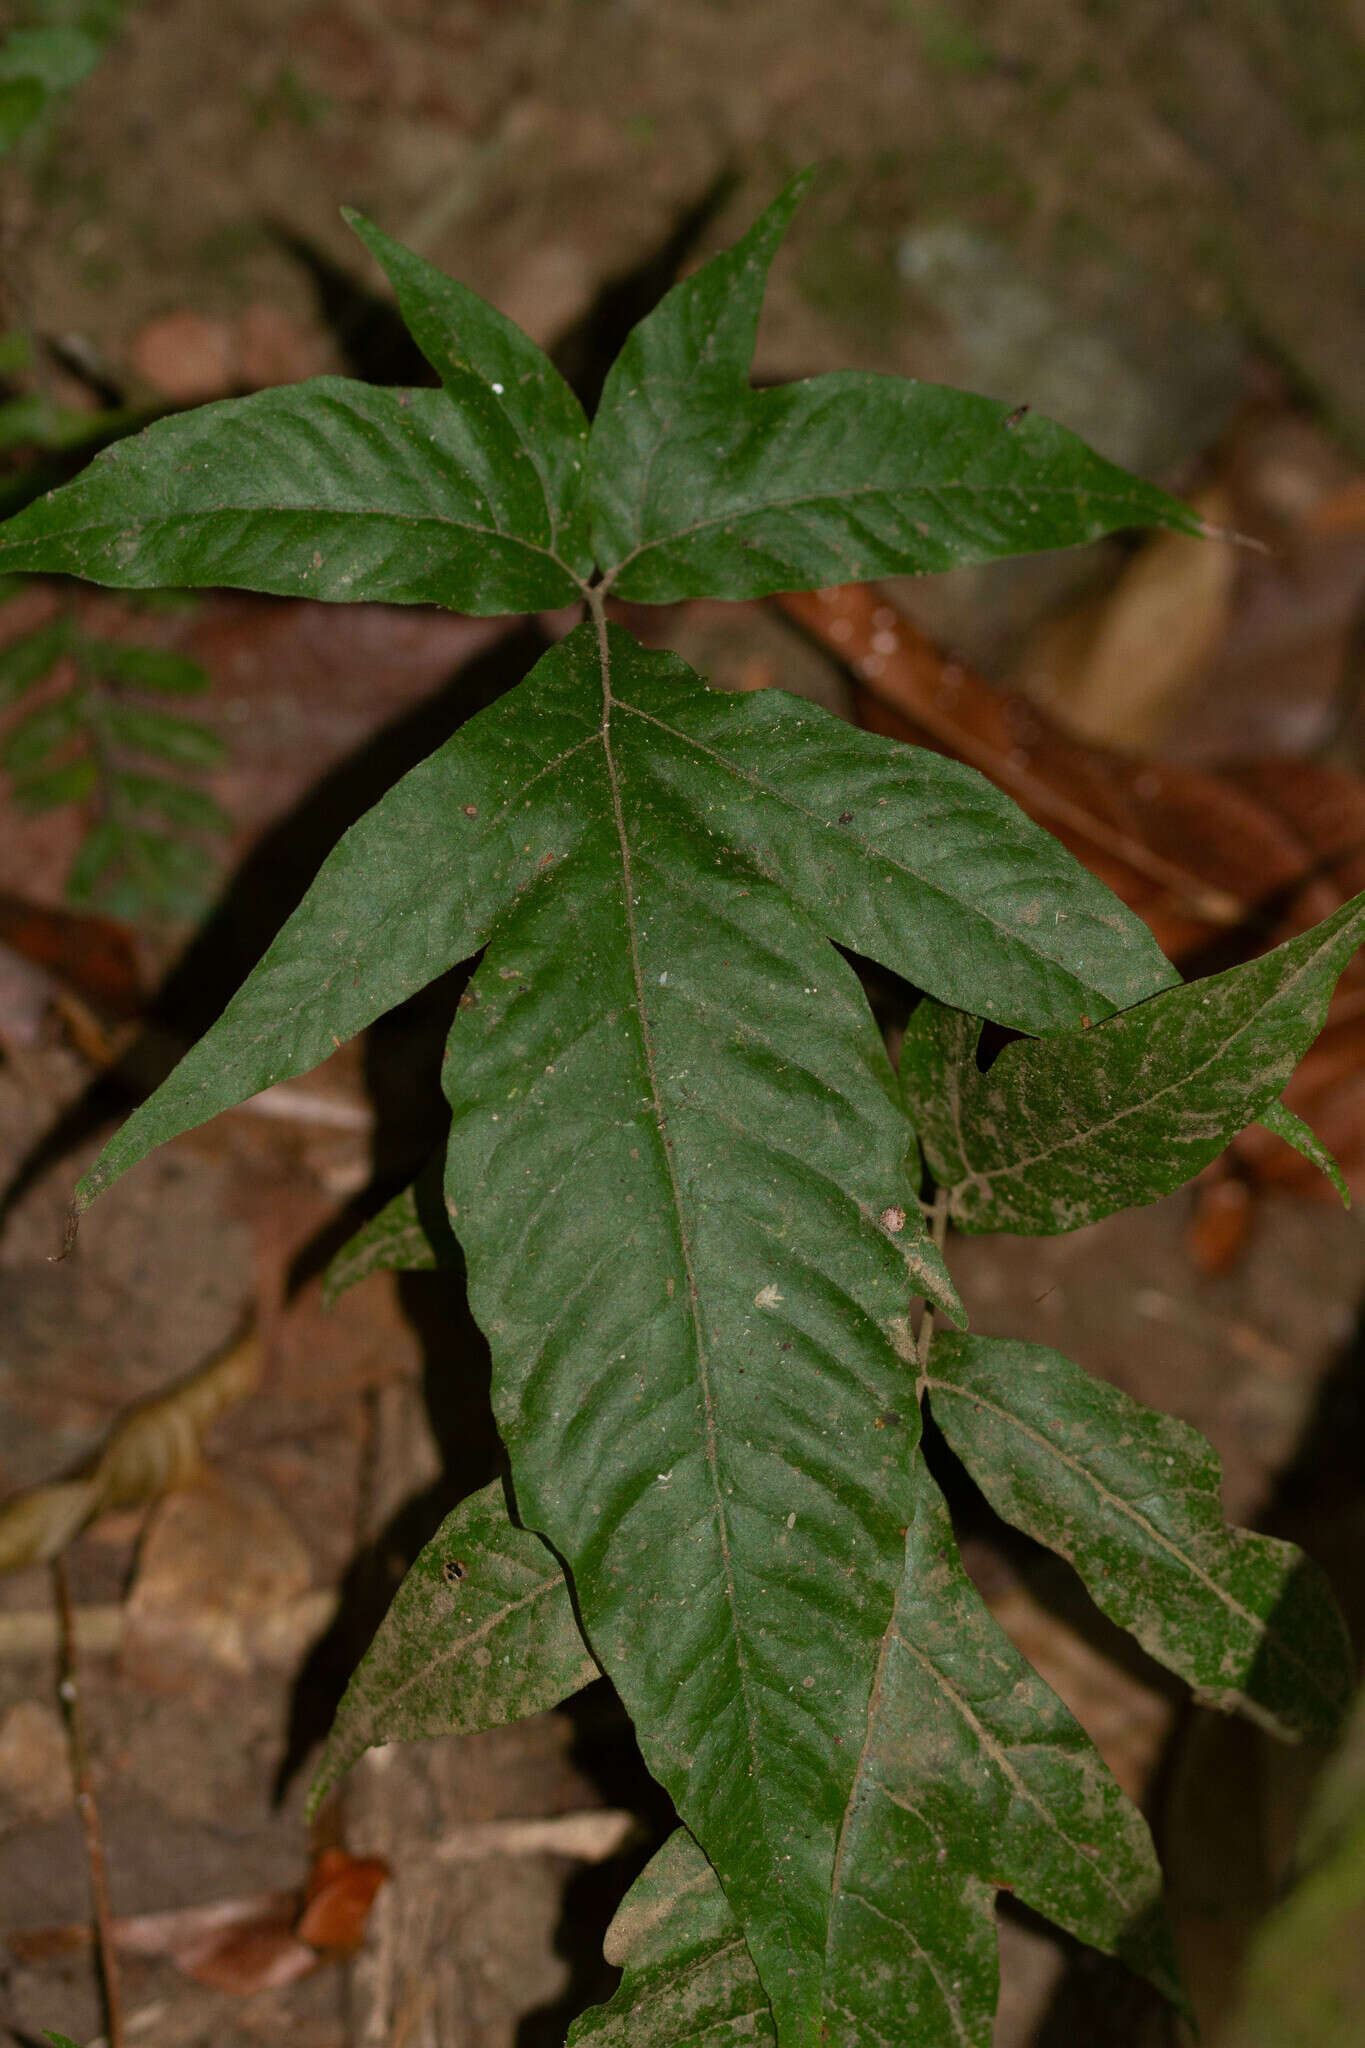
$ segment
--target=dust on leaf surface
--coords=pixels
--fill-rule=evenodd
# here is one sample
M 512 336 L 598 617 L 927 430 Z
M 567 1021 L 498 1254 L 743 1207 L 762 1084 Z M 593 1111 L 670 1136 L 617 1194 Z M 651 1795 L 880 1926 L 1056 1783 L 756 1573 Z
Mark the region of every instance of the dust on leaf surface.
M 821 2038 L 848 2048 L 871 2041 L 904 2042 L 907 2048 L 990 2048 L 998 1982 L 993 1895 L 1003 1887 L 1084 1941 L 1120 1958 L 1178 2001 L 1180 1985 L 1160 1900 L 1161 1876 L 1148 1830 L 1073 1717 L 1016 1650 L 972 1586 L 958 1555 L 945 1501 L 916 1455 L 902 1578 L 881 1653 L 834 1868 Z
M 541 1540 L 511 1521 L 500 1480 L 493 1482 L 454 1508 L 410 1567 L 373 1641 L 348 1683 L 310 1792 L 312 1810 L 366 1749 L 386 1742 L 471 1733 L 552 1708 L 596 1678 L 598 1668 L 582 1640 L 563 1569 Z
M 1283 1736 L 1331 1741 L 1350 1696 L 1353 1668 L 1349 1637 L 1319 1568 L 1290 1544 L 1227 1525 L 1222 1514 L 1217 1456 L 1202 1436 L 1178 1419 L 1150 1410 L 1045 1346 L 945 1332 L 934 1340 L 927 1386 L 934 1418 L 999 1515 L 1072 1562 L 1099 1607 L 1212 1705 L 1245 1709 Z
M 1364 893 L 1309 931 L 1241 966 L 1164 992 L 1079 1034 L 1010 1042 L 983 1075 L 976 1062 L 980 1020 L 926 1001 L 912 1013 L 900 1059 L 907 1104 L 936 1180 L 950 1191 L 950 1215 L 962 1228 L 1047 1235 L 1078 1228 L 1122 1209 L 1157 1200 L 1197 1174 L 1246 1125 L 1269 1113 L 1321 1028 L 1336 980 L 1365 935 Z

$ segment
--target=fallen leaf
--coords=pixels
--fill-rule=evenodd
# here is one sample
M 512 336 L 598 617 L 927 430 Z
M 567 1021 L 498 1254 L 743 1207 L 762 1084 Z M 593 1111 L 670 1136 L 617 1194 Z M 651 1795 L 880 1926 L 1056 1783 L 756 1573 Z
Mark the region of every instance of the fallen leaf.
M 104 917 L 49 908 L 0 891 L 0 943 L 49 975 L 110 1020 L 129 1020 L 140 1014 L 143 998 L 132 936 L 125 926 Z
M 1163 740 L 1181 704 L 1223 642 L 1231 616 L 1237 546 L 1227 529 L 1233 510 L 1226 490 L 1215 486 L 1193 502 L 1215 537 L 1162 532 L 1146 540 L 1110 589 L 1045 623 L 1027 644 L 1014 670 L 1019 684 L 1076 735 L 1093 743 L 1150 752 Z
M 192 404 L 223 397 L 234 389 L 237 373 L 237 348 L 230 324 L 187 309 L 161 315 L 143 325 L 134 336 L 128 351 L 129 365 L 136 375 L 161 395 L 180 404 Z
M 316 1949 L 350 1952 L 362 1945 L 372 1901 L 390 1873 L 383 1860 L 355 1858 L 337 1847 L 320 1851 L 309 1876 L 305 1904 L 294 1931 L 299 1939 Z
M 354 1950 L 363 1940 L 369 1909 L 389 1870 L 379 1859 L 356 1859 L 339 1849 L 327 1849 L 316 1858 L 305 1891 L 261 1892 L 163 1912 L 121 1918 L 113 1923 L 112 1938 L 119 1953 L 171 1960 L 191 1980 L 242 1997 L 294 1983 L 333 1957 Z M 9 1931 L 4 1943 L 17 1960 L 33 1964 L 54 1960 L 90 1946 L 89 1925 L 67 1924 Z
M 262 1366 L 259 1341 L 253 1333 L 170 1391 L 130 1409 L 113 1427 L 102 1450 L 67 1478 L 17 1494 L 0 1507 L 0 1570 L 12 1570 L 47 1561 L 59 1554 L 91 1518 L 107 1509 L 141 1505 L 196 1479 L 202 1470 L 202 1438 L 213 1422 L 228 1408 L 246 1398 L 259 1384 Z

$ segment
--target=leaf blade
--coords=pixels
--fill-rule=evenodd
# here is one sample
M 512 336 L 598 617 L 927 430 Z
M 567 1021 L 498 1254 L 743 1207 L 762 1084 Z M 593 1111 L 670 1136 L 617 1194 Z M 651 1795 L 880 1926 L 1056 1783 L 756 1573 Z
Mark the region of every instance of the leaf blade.
M 519 828 L 529 792 L 593 734 L 544 687 L 576 659 L 567 642 L 548 653 L 523 684 L 476 717 L 401 780 L 339 841 L 299 906 L 217 1021 L 155 1093 L 121 1127 L 79 1186 L 76 1201 L 84 1209 L 150 1150 L 280 1080 L 307 1072 L 374 1019 L 479 948 L 501 903 L 536 878 L 546 846 L 572 846 L 576 821 L 548 800 L 536 816 L 530 841 Z
M 739 599 L 941 569 L 1045 547 L 1071 546 L 1128 526 L 1157 524 L 1199 534 L 1203 523 L 1191 509 L 1102 459 L 1057 423 L 972 394 L 870 373 L 842 372 L 758 393 L 748 385 L 748 369 L 767 270 L 809 176 L 794 181 L 739 242 L 675 287 L 633 332 L 608 378 L 589 446 L 589 486 L 599 564 L 618 597 L 656 603 L 697 595 Z
M 524 1518 L 567 1560 L 592 1648 L 626 1699 L 647 1759 L 721 1874 L 787 2038 L 799 2040 L 819 1969 L 835 1834 L 877 1647 L 900 1573 L 905 1434 L 917 1420 L 891 1330 L 926 1289 L 956 1309 L 922 1229 L 907 1169 L 908 1134 L 886 1092 L 881 1046 L 857 984 L 831 947 L 750 863 L 722 855 L 702 820 L 671 799 L 655 735 L 614 714 L 617 690 L 676 665 L 616 636 L 601 739 L 572 763 L 579 809 L 594 821 L 551 886 L 528 890 L 503 913 L 453 1030 L 443 1071 L 453 1114 L 446 1175 L 450 1216 L 468 1256 L 471 1304 L 494 1353 L 494 1403 Z
M 428 1271 L 444 1267 L 458 1270 L 462 1259 L 445 1212 L 441 1185 L 443 1172 L 442 1156 L 438 1151 L 415 1182 L 397 1194 L 349 1239 L 328 1264 L 322 1279 L 323 1304 L 330 1308 L 344 1291 L 377 1271 Z
M 769 2008 L 738 1923 L 704 1854 L 683 1828 L 666 1840 L 627 1894 L 604 1938 L 606 1959 L 623 1967 L 623 1981 L 611 2000 L 582 2014 L 570 2029 L 567 2048 L 700 2048 L 701 2042 L 735 2034 L 768 2048 L 777 2041 Z
M 977 1022 L 929 1002 L 916 1008 L 906 1033 L 900 1066 L 908 1105 L 936 1180 L 950 1190 L 950 1216 L 966 1231 L 1007 1230 L 1045 1235 L 1070 1230 L 1171 1192 L 1203 1168 L 1246 1125 L 1271 1114 L 1299 1059 L 1320 1031 L 1336 980 L 1365 935 L 1364 893 L 1307 932 L 1219 976 L 1169 989 L 1079 1035 L 1012 1042 L 982 1075 L 975 1061 Z
M 391 391 L 336 377 L 322 377 L 170 416 L 104 450 L 74 482 L 36 501 L 0 528 L 0 572 L 65 573 L 124 588 L 219 585 L 344 602 L 436 603 L 483 616 L 562 604 L 581 594 L 574 576 L 551 553 L 544 504 L 535 473 L 497 401 L 472 379 L 459 407 L 442 391 Z
M 837 942 L 881 962 L 937 995 L 951 987 L 960 1006 L 1022 1030 L 1058 1029 L 1129 1006 L 1179 979 L 1143 923 L 1010 800 L 971 768 L 860 730 L 781 690 L 698 693 L 686 669 L 657 663 L 637 687 L 617 691 L 615 701 L 685 751 L 687 777 L 704 784 L 708 825 L 757 861 Z
M 1214 1706 L 1245 1709 L 1287 1738 L 1331 1741 L 1350 1696 L 1352 1665 L 1349 1639 L 1321 1573 L 1290 1544 L 1232 1527 L 1222 1519 L 1217 1455 L 1187 1423 L 1149 1409 L 1044 1346 L 950 1333 L 934 1340 L 928 1385 L 933 1415 L 998 1514 L 1070 1560 L 1102 1610 Z
M 1145 1823 L 1120 1791 L 1079 1726 L 1005 1636 L 965 1576 L 942 1497 L 917 1455 L 914 1506 L 906 1536 L 904 1573 L 886 1640 L 837 1862 L 826 1974 L 827 2039 L 854 2048 L 868 2039 L 990 2048 L 998 1987 L 992 1895 L 1002 1885 L 1091 1945 L 1113 1953 L 1179 2000 L 1179 1982 L 1160 1906 L 1160 1871 Z
M 411 1566 L 342 1698 L 307 1799 L 310 1813 L 367 1748 L 395 1740 L 421 1740 L 481 1730 L 552 1708 L 593 1680 L 599 1671 L 579 1631 L 564 1570 L 540 1539 L 515 1525 L 508 1513 L 501 1481 L 494 1481 L 453 1508 Z
M 403 319 L 452 399 L 461 400 L 472 373 L 497 397 L 541 483 L 549 529 L 549 549 L 579 577 L 587 578 L 594 563 L 584 499 L 584 463 L 589 428 L 580 403 L 549 358 L 522 330 L 476 293 L 397 242 L 352 208 L 343 208 L 343 217 L 379 264 L 394 289 Z

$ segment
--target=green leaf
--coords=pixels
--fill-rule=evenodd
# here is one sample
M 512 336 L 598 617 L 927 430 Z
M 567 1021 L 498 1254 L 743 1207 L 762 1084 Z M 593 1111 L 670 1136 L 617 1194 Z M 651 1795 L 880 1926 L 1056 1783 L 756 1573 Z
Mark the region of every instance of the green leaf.
M 87 755 L 48 771 L 35 773 L 16 779 L 13 792 L 16 802 L 27 811 L 37 813 L 84 800 L 95 788 L 98 778 L 94 760 Z
M 80 709 L 74 697 L 65 694 L 29 713 L 11 729 L 0 752 L 0 762 L 12 774 L 19 776 L 37 767 L 81 727 Z
M 102 879 L 126 854 L 128 839 L 127 829 L 115 821 L 106 820 L 93 828 L 84 840 L 66 877 L 65 892 L 69 902 L 83 904 L 92 900 Z
M 444 1209 L 442 1153 L 437 1152 L 414 1184 L 396 1195 L 347 1242 L 326 1267 L 322 1285 L 324 1304 L 330 1307 L 345 1290 L 378 1271 L 416 1271 L 458 1267 L 463 1262 Z
M 943 1500 L 916 1456 L 913 1511 L 905 1542 L 904 1573 L 884 1644 L 832 1877 L 832 1907 L 822 1983 L 807 2038 L 846 2048 L 884 2041 L 898 2048 L 990 2048 L 998 1989 L 994 1895 L 1004 1887 L 1095 1947 L 1119 1956 L 1180 2004 L 1184 2001 L 1160 1904 L 1160 1873 L 1148 1831 L 1071 1715 L 1034 1673 L 984 1607 L 961 1565 Z M 671 1837 L 628 1894 L 603 1946 L 626 1973 L 614 2000 L 582 2017 L 569 2048 L 666 2048 L 751 2024 L 761 2041 L 774 2039 L 756 1971 L 717 1878 L 696 1844 L 681 1830 Z
M 83 639 L 80 646 L 80 661 L 85 668 L 106 679 L 160 692 L 187 695 L 201 695 L 210 687 L 210 679 L 202 664 L 176 651 L 109 640 Z
M 1019 1029 L 1051 1031 L 1128 1006 L 1179 979 L 1143 923 L 1001 792 L 970 767 L 870 734 L 780 690 L 699 693 L 693 672 L 658 659 L 621 709 L 641 724 L 671 792 L 686 799 L 721 842 L 753 860 L 843 946 L 878 961 L 942 998 Z
M 69 2036 L 52 2030 L 42 2029 L 43 2039 L 52 2044 L 52 2048 L 79 2048 L 79 2044 L 75 2043 Z
M 39 120 L 47 103 L 46 90 L 38 79 L 25 76 L 0 81 L 0 157 L 8 152 Z
M 1012 990 L 1010 1014 L 1075 1012 L 1099 978 L 1170 971 L 1094 888 L 1059 941 L 1010 907 L 1060 873 L 1052 845 L 972 777 L 978 868 L 994 838 L 997 914 L 980 917 L 969 841 L 936 862 L 932 844 L 962 780 L 948 768 L 949 797 L 912 755 L 782 699 L 713 694 L 671 656 L 646 653 L 613 629 L 607 696 L 594 632 L 582 628 L 545 659 L 520 691 L 477 718 L 346 839 L 265 963 L 178 1074 L 129 1122 L 81 1192 L 85 1201 L 152 1142 L 325 1055 L 333 1043 L 487 938 L 490 945 L 455 1025 L 445 1071 L 454 1109 L 448 1200 L 470 1263 L 472 1301 L 494 1349 L 497 1400 L 524 1517 L 569 1561 L 593 1645 L 628 1699 L 648 1755 L 724 1876 L 789 2022 L 819 1974 L 834 1848 L 908 1520 L 907 1375 L 895 1344 L 916 1295 L 957 1306 L 918 1216 L 909 1132 L 859 985 L 820 932 L 890 954 L 921 983 Z M 837 826 L 853 758 L 879 839 Z M 775 770 L 799 800 L 752 772 L 760 737 L 774 733 Z M 646 1625 L 665 1641 L 644 1671 L 632 1650 Z M 430 906 L 457 893 L 434 940 Z M 354 900 L 365 902 L 363 943 L 350 934 Z M 1075 949 L 1065 971 L 1039 948 Z M 808 1626 L 813 1587 L 824 1625 Z
M 102 707 L 101 722 L 110 738 L 120 746 L 151 755 L 183 767 L 209 768 L 221 763 L 227 751 L 221 736 L 205 725 L 166 713 L 115 701 Z
M 1280 1101 L 1275 1101 L 1261 1111 L 1258 1120 L 1262 1127 L 1298 1151 L 1324 1174 L 1339 1195 L 1344 1207 L 1351 1208 L 1351 1191 L 1339 1164 L 1308 1125 Z
M 503 911 L 452 1032 L 443 1072 L 452 1110 L 447 1177 L 448 1212 L 468 1258 L 471 1303 L 494 1353 L 493 1397 L 523 1517 L 567 1560 L 591 1645 L 624 1697 L 648 1761 L 720 1872 L 783 2024 L 798 2024 L 819 1974 L 832 1859 L 882 1632 L 893 1602 L 908 1511 L 906 1449 L 919 1420 L 894 1338 L 921 1293 L 959 1312 L 937 1255 L 923 1234 L 883 1048 L 855 977 L 797 906 L 709 826 L 709 779 L 633 709 L 682 680 L 681 665 L 613 634 L 608 729 L 590 631 L 563 643 L 582 662 L 580 712 L 592 740 L 566 765 L 582 839 Z
M 59 616 L 31 632 L 11 641 L 0 650 L 0 709 L 16 702 L 47 675 L 60 659 L 69 651 L 72 629 L 67 617 Z
M 118 587 L 223 585 L 328 600 L 442 604 L 480 615 L 526 611 L 565 603 L 581 593 L 574 574 L 551 553 L 552 536 L 539 477 L 499 401 L 473 377 L 459 406 L 443 391 L 377 389 L 340 378 L 325 377 L 205 406 L 160 422 L 105 449 L 75 481 L 39 500 L 0 528 L 0 572 L 68 573 Z
M 845 2048 L 876 2042 L 990 2048 L 998 1987 L 993 1895 L 1003 1887 L 1086 1942 L 1119 1957 L 1180 2003 L 1182 1995 L 1160 1900 L 1160 1870 L 1146 1825 L 1119 1789 L 1083 1731 L 1000 1629 L 968 1579 L 955 1546 L 947 1507 L 917 1456 L 903 1578 L 883 1646 L 835 1865 L 820 2040 Z
M 796 179 L 739 242 L 676 286 L 633 332 L 608 376 L 589 444 L 589 489 L 598 562 L 617 597 L 662 603 L 694 595 L 737 598 L 953 567 L 1009 554 L 1074 545 L 1124 527 L 1156 524 L 1200 534 L 1203 522 L 1189 508 L 1098 457 L 1070 432 L 1045 418 L 945 387 L 859 372 L 842 372 L 759 392 L 747 380 L 767 271 L 810 175 Z
M 578 576 L 587 579 L 594 565 L 584 494 L 587 422 L 577 398 L 542 350 L 517 326 L 470 289 L 394 241 L 356 211 L 343 208 L 343 216 L 380 265 L 394 288 L 404 321 L 451 398 L 459 405 L 472 382 L 495 396 L 541 484 L 551 552 Z
M 1247 1124 L 1270 1116 L 1298 1061 L 1320 1031 L 1336 980 L 1365 936 L 1364 892 L 1317 926 L 1256 959 L 1213 977 L 1169 990 L 1078 1035 L 1010 1042 L 983 1075 L 975 1060 L 980 1021 L 922 1002 L 910 1018 L 900 1061 L 907 1102 L 936 1181 L 950 1191 L 950 1217 L 963 1229 L 1053 1234 L 1083 1226 L 1126 1207 L 1152 1202 L 1196 1175 Z
M 1187 1424 L 1146 1408 L 1049 1349 L 1025 1343 L 948 1334 L 934 1337 L 927 1384 L 934 1417 L 998 1514 L 1072 1562 L 1100 1609 L 1214 1706 L 1243 1709 L 1285 1737 L 1330 1741 L 1349 1698 L 1353 1667 L 1349 1637 L 1321 1572 L 1292 1545 L 1228 1526 L 1221 1510 L 1218 1459 L 1206 1441 Z
M 305 1073 L 379 1016 L 479 949 L 499 906 L 541 876 L 544 857 L 561 858 L 583 830 L 564 769 L 596 736 L 577 707 L 555 702 L 554 680 L 582 663 L 582 640 L 551 650 L 526 682 L 478 716 L 391 789 L 338 843 L 300 905 L 214 1026 L 118 1133 L 77 1190 L 82 1208 L 153 1148 L 284 1078 Z
M 737 1922 L 712 1868 L 687 1830 L 679 1829 L 664 1843 L 631 1888 L 608 1929 L 603 1946 L 608 1961 L 624 1968 L 623 1982 L 610 2002 L 583 2013 L 570 2029 L 567 2048 L 697 2048 L 705 2040 L 742 2039 L 758 2048 L 772 2048 L 776 2040 L 770 2009 Z
M 231 820 L 223 809 L 202 790 L 160 777 L 120 770 L 114 779 L 115 787 L 130 808 L 158 814 L 168 822 L 193 830 L 225 832 L 231 829 Z
M 98 64 L 101 53 L 98 41 L 76 28 L 60 25 L 13 30 L 0 45 L 0 80 L 37 79 L 48 93 L 66 92 L 82 82 Z
M 383 1743 L 473 1732 L 551 1708 L 598 1677 L 598 1668 L 583 1641 L 562 1567 L 540 1539 L 515 1525 L 509 1517 L 501 1481 L 495 1481 L 454 1508 L 414 1562 L 342 1699 L 309 1796 L 310 1812 L 367 1748 Z

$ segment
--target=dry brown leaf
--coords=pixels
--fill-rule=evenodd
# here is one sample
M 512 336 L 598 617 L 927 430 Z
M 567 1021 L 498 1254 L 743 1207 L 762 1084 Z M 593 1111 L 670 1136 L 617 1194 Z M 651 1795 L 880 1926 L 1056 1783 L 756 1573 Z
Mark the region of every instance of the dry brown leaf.
M 1230 619 L 1237 546 L 1227 529 L 1233 513 L 1227 492 L 1217 486 L 1193 501 L 1212 537 L 1161 531 L 1143 544 L 1110 590 L 1050 621 L 1032 637 L 1015 669 L 1019 684 L 1076 735 L 1093 743 L 1150 752 L 1160 745 L 1184 699 L 1224 640 Z
M 363 1941 L 370 1905 L 389 1872 L 379 1859 L 359 1859 L 335 1848 L 322 1851 L 315 1860 L 304 1891 L 262 1892 L 186 1908 L 123 1918 L 112 1923 L 113 1940 L 120 1953 L 168 1959 L 192 1980 L 242 1997 L 293 1983 L 331 1958 L 351 1951 Z M 35 1963 L 56 1959 L 89 1946 L 89 1925 L 72 1924 L 11 1930 L 4 1941 L 19 1961 Z
M 258 1386 L 262 1370 L 259 1340 L 253 1333 L 169 1392 L 131 1408 L 113 1427 L 102 1450 L 68 1478 L 21 1493 L 0 1507 L 0 1570 L 13 1570 L 48 1561 L 59 1554 L 91 1519 L 107 1509 L 139 1506 L 194 1480 L 202 1470 L 202 1437 L 222 1412 L 246 1398 Z

